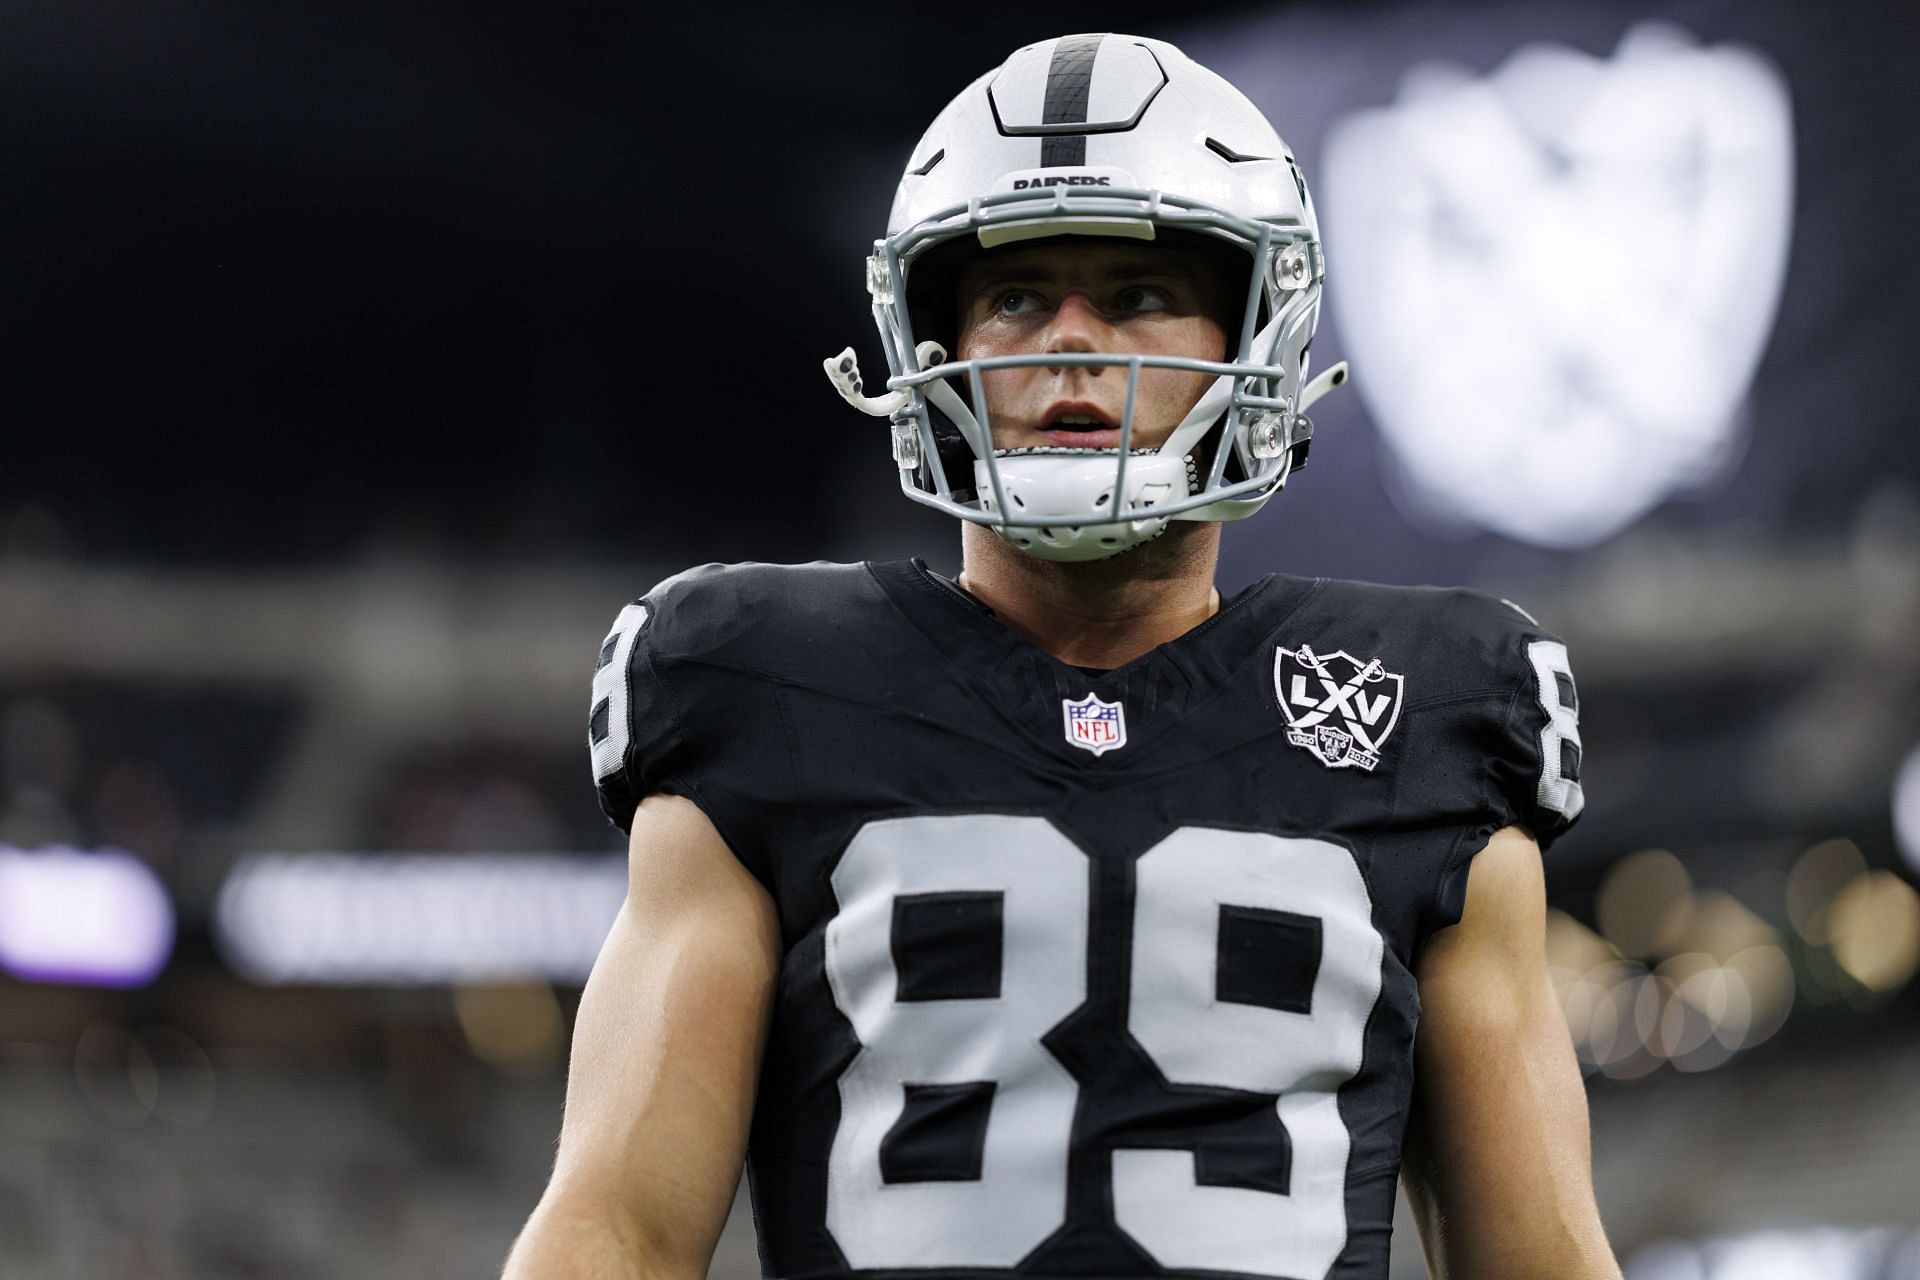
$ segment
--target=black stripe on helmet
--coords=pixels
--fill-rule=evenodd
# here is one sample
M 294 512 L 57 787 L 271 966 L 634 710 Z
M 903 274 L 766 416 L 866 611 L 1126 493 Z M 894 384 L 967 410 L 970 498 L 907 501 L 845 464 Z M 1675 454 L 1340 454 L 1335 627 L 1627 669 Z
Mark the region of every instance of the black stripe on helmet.
M 1058 39 L 1051 56 L 1043 106 L 1042 125 L 1085 123 L 1087 119 L 1093 66 L 1104 35 L 1094 35 Z M 1040 167 L 1085 165 L 1088 138 L 1085 133 L 1061 133 L 1042 136 Z

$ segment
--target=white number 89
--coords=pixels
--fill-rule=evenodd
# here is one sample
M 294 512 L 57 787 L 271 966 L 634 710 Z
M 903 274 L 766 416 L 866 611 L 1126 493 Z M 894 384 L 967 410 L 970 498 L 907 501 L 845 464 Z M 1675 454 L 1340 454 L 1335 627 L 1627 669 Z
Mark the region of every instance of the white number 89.
M 871 822 L 854 837 L 831 877 L 841 909 L 826 929 L 825 966 L 835 1001 L 862 1045 L 840 1080 L 841 1115 L 828 1166 L 827 1225 L 853 1268 L 1011 1267 L 1065 1222 L 1069 1148 L 1079 1085 L 1041 1041 L 1085 1000 L 1090 868 L 1086 854 L 1042 817 L 977 814 L 912 817 Z M 1322 1277 L 1345 1245 L 1345 1177 L 1350 1138 L 1338 1111 L 1338 1090 L 1361 1066 L 1365 1028 L 1379 992 L 1384 941 L 1372 925 L 1370 895 L 1351 854 L 1327 841 L 1189 826 L 1175 831 L 1139 858 L 1127 1028 L 1169 1082 L 1273 1094 L 1292 1148 L 1288 1193 L 1199 1184 L 1191 1150 L 1118 1150 L 1111 1165 L 1115 1224 L 1164 1266 L 1290 1277 Z M 890 934 L 897 898 L 953 892 L 1000 894 L 1003 940 L 1000 992 L 991 998 L 901 1000 Z M 1218 932 L 1222 906 L 1282 911 L 1318 920 L 1323 947 L 1306 1012 L 1220 1000 L 1215 987 Z M 977 1179 L 888 1182 L 881 1175 L 881 1144 L 904 1110 L 907 1087 L 982 1083 L 994 1090 Z

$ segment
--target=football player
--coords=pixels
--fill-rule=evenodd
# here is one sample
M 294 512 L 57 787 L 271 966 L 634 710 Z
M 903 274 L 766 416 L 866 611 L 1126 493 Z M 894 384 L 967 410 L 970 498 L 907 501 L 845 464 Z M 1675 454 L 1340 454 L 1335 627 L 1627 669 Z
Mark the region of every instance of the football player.
M 1311 402 L 1343 379 L 1343 366 L 1307 378 L 1325 268 L 1308 189 L 1285 144 L 1241 93 L 1163 41 L 1091 34 L 1030 45 L 960 93 L 915 148 L 866 276 L 891 376 L 869 397 L 850 351 L 826 364 L 844 399 L 885 419 L 903 491 L 962 520 L 964 573 L 951 582 L 920 563 L 704 566 L 669 580 L 622 610 L 598 657 L 588 738 L 602 807 L 631 837 L 631 890 L 582 997 L 556 1168 L 507 1265 L 511 1277 L 703 1276 L 745 1159 L 766 1275 L 786 1278 L 955 1276 L 1383 1278 L 1398 1179 L 1405 1182 L 1434 1275 L 1500 1280 L 1618 1277 L 1591 1194 L 1585 1094 L 1544 964 L 1541 854 L 1582 808 L 1577 700 L 1564 646 L 1514 607 L 1471 593 L 1272 575 L 1223 600 L 1213 586 L 1220 522 L 1253 514 L 1307 458 Z

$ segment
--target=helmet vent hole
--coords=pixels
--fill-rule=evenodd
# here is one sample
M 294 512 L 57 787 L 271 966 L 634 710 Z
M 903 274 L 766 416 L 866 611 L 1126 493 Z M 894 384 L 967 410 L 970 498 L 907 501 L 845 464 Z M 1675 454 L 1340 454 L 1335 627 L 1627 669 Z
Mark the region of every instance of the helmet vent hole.
M 1114 537 L 1104 537 L 1100 539 L 1101 545 L 1110 547 L 1118 545 L 1118 539 Z
M 1016 506 L 1024 509 L 1025 503 L 1017 492 L 1009 495 L 1012 502 Z
M 1270 160 L 1274 157 L 1240 153 L 1216 139 L 1209 136 L 1204 141 L 1206 148 L 1231 164 Z

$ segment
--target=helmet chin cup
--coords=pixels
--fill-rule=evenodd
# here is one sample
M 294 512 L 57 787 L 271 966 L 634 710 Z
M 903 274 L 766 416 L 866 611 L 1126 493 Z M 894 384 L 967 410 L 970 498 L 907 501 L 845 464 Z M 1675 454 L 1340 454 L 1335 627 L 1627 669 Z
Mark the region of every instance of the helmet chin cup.
M 1043 559 L 1065 563 L 1106 559 L 1162 535 L 1170 517 L 1144 513 L 1190 496 L 1191 479 L 1186 458 L 1145 450 L 1134 451 L 1127 459 L 1118 513 L 1127 519 L 1084 523 L 1085 512 L 1114 511 L 1114 491 L 1119 472 L 1119 449 L 1044 449 L 996 450 L 991 461 L 977 459 L 973 469 L 980 510 L 998 518 L 984 523 L 1010 545 Z

